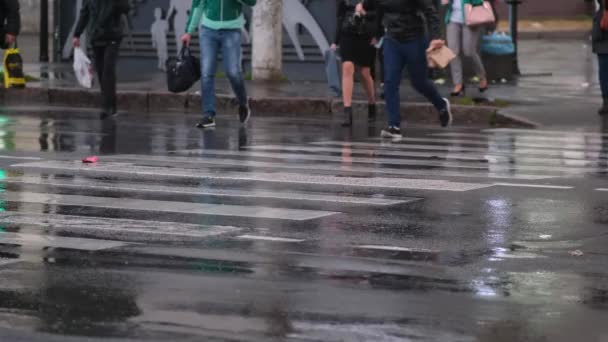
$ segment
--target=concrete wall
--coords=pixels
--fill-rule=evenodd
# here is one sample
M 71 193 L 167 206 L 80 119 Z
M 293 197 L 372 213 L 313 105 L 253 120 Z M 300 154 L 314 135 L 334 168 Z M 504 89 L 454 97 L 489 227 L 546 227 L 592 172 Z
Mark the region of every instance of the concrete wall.
M 584 0 L 521 0 L 522 2 L 519 8 L 520 10 L 520 16 L 522 19 L 547 18 L 555 19 L 556 18 L 577 18 L 590 13 L 593 5 L 591 1 L 588 2 Z M 500 13 L 502 18 L 507 18 L 508 12 L 508 8 L 504 1 L 505 0 L 498 0 Z
M 40 0 L 19 0 L 21 8 L 22 32 L 25 33 L 39 33 L 40 9 Z M 52 9 L 53 7 L 53 0 L 49 0 L 49 29 L 52 33 L 53 13 Z

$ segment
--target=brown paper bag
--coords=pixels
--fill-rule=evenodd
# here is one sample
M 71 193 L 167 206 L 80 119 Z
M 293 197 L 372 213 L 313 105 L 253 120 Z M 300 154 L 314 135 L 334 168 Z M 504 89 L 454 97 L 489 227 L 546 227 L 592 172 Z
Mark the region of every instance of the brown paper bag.
M 433 68 L 444 69 L 449 65 L 452 60 L 456 58 L 456 56 L 453 51 L 450 50 L 446 45 L 441 48 L 437 49 L 427 52 L 428 67 Z

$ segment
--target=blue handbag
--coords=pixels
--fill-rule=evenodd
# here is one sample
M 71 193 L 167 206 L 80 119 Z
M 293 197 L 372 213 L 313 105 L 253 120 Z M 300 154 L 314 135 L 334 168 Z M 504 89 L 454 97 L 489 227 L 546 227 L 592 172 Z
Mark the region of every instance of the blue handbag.
M 495 32 L 491 34 L 483 36 L 481 48 L 482 53 L 486 54 L 499 56 L 506 55 L 510 55 L 515 53 L 515 46 L 512 37 L 505 33 L 501 33 Z

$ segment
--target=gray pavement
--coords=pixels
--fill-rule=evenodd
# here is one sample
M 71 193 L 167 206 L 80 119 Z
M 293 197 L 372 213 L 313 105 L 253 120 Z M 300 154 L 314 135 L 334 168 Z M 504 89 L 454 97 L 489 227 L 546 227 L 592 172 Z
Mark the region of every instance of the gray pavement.
M 520 46 L 520 64 L 523 76 L 515 82 L 504 84 L 494 84 L 489 93 L 482 96 L 491 99 L 499 99 L 512 103 L 509 107 L 500 111 L 506 114 L 511 114 L 528 119 L 548 128 L 555 127 L 562 129 L 569 127 L 595 128 L 600 126 L 600 118 L 597 117 L 596 112 L 601 100 L 597 78 L 597 63 L 587 40 L 576 39 L 556 40 L 522 40 Z M 303 97 L 324 98 L 331 96 L 324 82 L 313 81 L 319 76 L 310 70 L 315 65 L 293 72 L 293 80 L 279 84 L 249 83 L 248 89 L 252 97 Z M 160 72 L 151 74 L 139 72 L 136 63 L 123 63 L 119 72 L 120 83 L 119 88 L 125 90 L 163 91 L 166 89 L 165 76 Z M 76 87 L 70 64 L 56 65 L 42 65 L 34 63 L 25 66 L 29 74 L 43 77 L 43 82 L 31 86 L 58 87 Z M 402 91 L 402 100 L 408 102 L 425 102 L 405 81 Z M 218 93 L 230 95 L 231 91 L 226 79 L 218 79 Z M 31 42 L 25 46 L 26 55 L 37 52 L 35 45 Z M 356 86 L 355 99 L 366 99 L 361 88 Z M 449 94 L 449 86 L 439 86 L 443 94 Z M 467 95 L 480 98 L 478 91 L 473 90 Z M 193 87 L 192 92 L 198 91 L 199 85 Z M 317 65 L 316 69 L 322 70 L 322 65 Z
M 1 211 L 0 218 L 0 332 L 3 341 L 520 341 L 606 341 L 608 312 L 608 237 L 606 233 L 608 154 L 608 121 L 601 128 L 534 130 L 409 127 L 403 141 L 379 141 L 377 127 L 360 123 L 350 131 L 314 120 L 258 117 L 243 128 L 231 117 L 220 117 L 216 131 L 199 131 L 193 127 L 197 115 L 148 115 L 128 113 L 100 123 L 95 112 L 73 108 L 4 108 L 0 120 Z M 99 164 L 85 166 L 79 161 L 87 155 L 101 155 Z

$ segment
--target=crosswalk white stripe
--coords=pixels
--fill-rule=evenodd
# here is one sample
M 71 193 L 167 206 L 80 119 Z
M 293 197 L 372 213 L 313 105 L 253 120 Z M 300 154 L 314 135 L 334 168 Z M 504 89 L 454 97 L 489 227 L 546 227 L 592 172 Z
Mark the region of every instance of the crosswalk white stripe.
M 36 157 L 25 157 L 6 155 L 0 155 L 0 159 L 4 159 L 23 160 L 42 160 L 42 158 Z
M 123 183 L 119 185 L 113 185 L 101 182 L 90 182 L 84 183 L 51 181 L 47 179 L 42 179 L 34 177 L 21 177 L 19 178 L 9 178 L 4 181 L 9 184 L 23 184 L 44 185 L 80 189 L 110 190 L 117 192 L 140 192 L 157 193 L 180 194 L 207 196 L 247 198 L 260 198 L 290 200 L 317 202 L 330 202 L 350 204 L 359 204 L 377 206 L 387 206 L 411 202 L 419 200 L 415 198 L 408 198 L 394 199 L 375 197 L 361 197 L 347 196 L 325 195 L 314 193 L 282 192 L 274 191 L 263 191 L 255 189 L 251 190 L 205 189 L 194 189 L 191 187 L 162 186 L 154 185 L 146 185 Z
M 40 247 L 61 248 L 91 251 L 97 251 L 125 246 L 126 243 L 118 241 L 95 239 L 64 237 L 48 235 L 42 235 L 4 232 L 5 233 L 0 233 L 0 244 L 14 245 L 32 247 Z
M 180 152 L 191 155 L 198 154 L 201 158 L 208 155 L 215 156 L 236 156 L 262 158 L 297 160 L 339 162 L 374 164 L 423 166 L 434 166 L 446 168 L 482 170 L 487 170 L 491 167 L 493 172 L 522 170 L 525 171 L 540 171 L 549 175 L 553 172 L 572 173 L 594 172 L 597 169 L 591 167 L 585 168 L 578 166 L 569 167 L 567 166 L 552 166 L 549 168 L 544 166 L 498 163 L 490 158 L 488 158 L 487 163 L 477 162 L 473 163 L 465 161 L 444 161 L 422 160 L 403 159 L 393 158 L 375 158 L 344 156 L 310 155 L 303 154 L 272 152 L 238 151 L 218 150 L 189 150 Z M 429 157 L 434 155 L 429 153 Z
M 574 187 L 570 186 L 560 186 L 552 185 L 532 184 L 510 183 L 495 183 L 494 185 L 498 186 L 509 187 L 513 187 L 532 188 L 553 189 L 565 190 L 574 189 Z
M 356 245 L 358 246 L 354 246 L 354 248 L 361 249 L 378 250 L 387 251 L 406 252 L 429 253 L 436 254 L 440 251 L 426 249 L 410 248 L 394 246 L 380 245 Z
M 506 133 L 528 135 L 566 135 L 591 136 L 595 136 L 599 137 L 604 136 L 608 136 L 608 133 L 593 132 L 572 130 L 570 131 L 548 130 L 542 129 L 543 130 L 535 129 L 523 129 L 501 128 L 496 128 L 492 129 L 484 129 L 483 132 L 494 133 Z
M 313 153 L 323 152 L 334 153 L 343 153 L 346 151 L 350 154 L 360 154 L 376 156 L 418 157 L 435 158 L 445 158 L 448 160 L 454 160 L 482 162 L 488 162 L 499 165 L 509 163 L 513 160 L 518 164 L 537 163 L 544 165 L 583 166 L 591 166 L 595 164 L 595 160 L 593 161 L 578 159 L 561 158 L 561 157 L 556 158 L 548 156 L 544 157 L 528 157 L 522 156 L 514 157 L 502 154 L 496 154 L 489 150 L 485 153 L 477 154 L 446 151 L 438 153 L 436 152 L 414 152 L 396 151 L 373 149 L 361 149 L 355 148 L 347 150 L 341 148 L 325 147 L 297 146 L 267 145 L 247 147 L 252 150 L 275 151 L 288 151 L 293 152 L 297 151 Z
M 29 169 L 42 169 L 61 170 L 67 172 L 85 172 L 105 174 L 117 174 L 137 176 L 153 176 L 184 177 L 194 179 L 227 180 L 254 181 L 259 182 L 346 186 L 370 188 L 405 189 L 418 190 L 469 191 L 488 187 L 492 184 L 455 182 L 445 180 L 425 179 L 387 178 L 378 177 L 372 178 L 344 177 L 319 175 L 284 173 L 237 172 L 207 173 L 194 170 L 157 167 L 136 166 L 126 163 L 108 163 L 101 165 L 85 165 L 79 163 L 56 161 L 45 161 L 19 164 L 12 165 L 16 168 Z
M 36 203 L 54 205 L 63 205 L 112 209 L 122 209 L 161 212 L 223 216 L 257 218 L 278 219 L 298 221 L 311 220 L 338 214 L 337 212 L 313 210 L 288 209 L 253 206 L 203 204 L 182 202 L 142 200 L 123 198 L 110 198 L 74 195 L 61 195 L 26 192 L 8 192 L 4 194 L 6 200 L 16 202 Z
M 601 157 L 608 157 L 608 152 L 601 154 L 599 148 L 594 151 L 576 151 L 555 147 L 554 149 L 524 148 L 503 145 L 482 147 L 471 147 L 463 146 L 457 143 L 451 145 L 423 144 L 398 144 L 398 143 L 387 145 L 379 143 L 351 142 L 339 142 L 325 141 L 313 143 L 315 145 L 333 146 L 344 148 L 372 148 L 380 151 L 391 150 L 418 150 L 456 152 L 460 153 L 467 152 L 474 152 L 483 153 L 486 155 L 512 156 L 540 155 L 546 157 L 554 157 L 564 159 L 596 160 Z
M 51 214 L 44 214 L 29 212 L 22 212 L 5 211 L 0 213 L 0 224 L 10 224 L 40 226 L 46 228 L 71 229 L 89 231 L 108 232 L 127 232 L 148 235 L 157 235 L 179 237 L 201 238 L 239 232 L 245 229 L 243 228 L 229 226 L 205 225 L 201 225 L 176 222 L 149 221 L 141 220 L 122 219 L 105 217 L 96 217 L 69 215 Z
M 298 243 L 300 243 L 305 241 L 307 240 L 301 239 L 284 238 L 280 237 L 263 236 L 249 235 L 243 235 L 235 237 L 238 239 L 247 240 L 265 241 L 274 242 Z
M 0 268 L 3 268 L 1 267 L 6 266 L 20 262 L 20 260 L 18 259 L 8 259 L 0 258 Z
M 487 137 L 491 139 L 469 139 L 447 138 L 445 139 L 440 137 L 428 138 L 404 138 L 398 142 L 391 142 L 392 145 L 402 145 L 407 146 L 407 143 L 412 142 L 426 142 L 440 144 L 445 144 L 449 146 L 454 145 L 491 146 L 495 148 L 511 148 L 515 149 L 524 148 L 532 148 L 548 150 L 579 152 L 599 152 L 604 150 L 600 144 L 590 144 L 574 146 L 570 145 L 557 144 L 549 142 L 545 143 L 535 143 L 516 140 L 497 139 L 496 137 Z M 374 138 L 370 141 L 383 141 L 379 138 Z
M 530 135 L 506 136 L 508 135 L 501 136 L 473 133 L 463 133 L 451 132 L 449 133 L 438 133 L 432 134 L 432 136 L 464 138 L 474 138 L 485 139 L 490 141 L 495 140 L 506 140 L 510 139 L 518 141 L 535 142 L 562 143 L 571 147 L 578 146 L 585 146 L 588 144 L 602 144 L 602 139 L 598 137 L 590 137 L 573 135 L 569 135 L 565 132 L 560 136 L 536 136 Z
M 608 191 L 608 188 L 598 188 L 594 190 L 599 191 L 605 192 Z
M 378 167 L 354 166 L 350 165 L 341 165 L 337 167 L 331 164 L 323 163 L 292 164 L 283 162 L 269 162 L 224 158 L 202 158 L 154 156 L 120 155 L 109 158 L 112 160 L 120 160 L 152 162 L 181 163 L 200 165 L 211 165 L 234 166 L 297 170 L 306 170 L 335 171 L 339 169 L 340 172 L 356 172 L 393 175 L 418 176 L 421 174 L 420 170 L 404 169 L 386 167 L 382 165 Z M 444 170 L 424 170 L 424 176 L 441 177 L 458 177 L 475 178 L 473 177 L 504 179 L 539 180 L 553 178 L 555 176 L 545 175 L 537 175 L 518 173 L 514 174 L 510 172 L 490 171 L 483 172 L 469 171 L 463 172 Z

